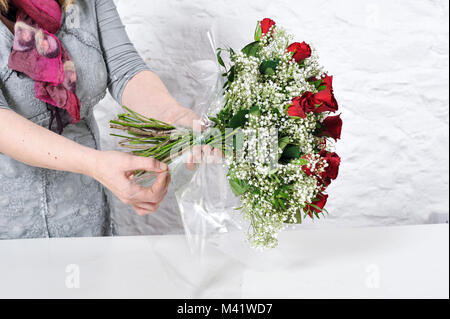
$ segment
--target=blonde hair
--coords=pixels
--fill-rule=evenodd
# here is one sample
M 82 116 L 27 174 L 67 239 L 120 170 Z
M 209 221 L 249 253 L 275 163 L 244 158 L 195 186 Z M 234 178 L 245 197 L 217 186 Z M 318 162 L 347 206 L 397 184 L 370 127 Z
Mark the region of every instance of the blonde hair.
M 0 0 L 0 11 L 3 12 L 8 12 L 9 4 L 8 5 L 8 0 Z M 72 0 L 58 0 L 58 1 L 63 9 L 65 9 L 74 1 Z

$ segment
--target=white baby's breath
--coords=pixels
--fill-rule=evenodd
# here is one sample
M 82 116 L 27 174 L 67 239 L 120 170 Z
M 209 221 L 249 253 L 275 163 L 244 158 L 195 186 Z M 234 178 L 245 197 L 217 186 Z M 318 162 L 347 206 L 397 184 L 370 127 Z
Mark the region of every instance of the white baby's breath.
M 316 178 L 305 174 L 299 163 L 278 164 L 279 150 L 268 154 L 261 150 L 261 144 L 271 145 L 273 136 L 269 131 L 276 130 L 278 136 L 289 136 L 292 144 L 299 145 L 302 154 L 312 154 L 320 141 L 314 135 L 317 123 L 324 119 L 322 114 L 308 113 L 305 119 L 289 117 L 286 110 L 293 98 L 301 96 L 306 90 L 316 94 L 317 88 L 307 80 L 312 77 L 320 77 L 323 73 L 323 68 L 319 65 L 317 51 L 312 47 L 312 56 L 304 61 L 301 65 L 292 60 L 292 54 L 287 52 L 288 46 L 294 38 L 282 28 L 277 26 L 260 41 L 261 47 L 257 57 L 247 55 L 239 51 L 231 57 L 235 67 L 235 78 L 226 91 L 225 97 L 234 112 L 258 106 L 259 113 L 256 117 L 250 113 L 247 117 L 248 121 L 243 131 L 246 137 L 243 147 L 244 157 L 239 161 L 228 161 L 229 169 L 229 178 L 247 181 L 250 186 L 259 192 L 246 192 L 241 196 L 243 216 L 250 224 L 249 240 L 253 246 L 271 248 L 277 246 L 277 235 L 287 222 L 298 223 L 303 216 L 302 208 L 311 203 L 320 190 Z M 262 75 L 259 69 L 261 63 L 268 60 L 280 60 L 275 73 L 269 76 Z M 284 200 L 285 209 L 279 209 L 273 200 L 282 190 L 283 185 L 291 185 L 288 198 Z M 311 157 L 310 168 L 320 170 L 319 157 Z

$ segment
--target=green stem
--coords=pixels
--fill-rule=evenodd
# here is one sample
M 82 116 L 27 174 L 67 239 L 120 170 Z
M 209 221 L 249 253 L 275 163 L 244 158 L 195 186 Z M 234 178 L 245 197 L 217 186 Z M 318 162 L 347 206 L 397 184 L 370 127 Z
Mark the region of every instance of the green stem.
M 146 128 L 158 130 L 172 130 L 175 128 L 174 127 L 166 125 L 147 124 L 137 124 L 131 123 L 115 120 L 111 120 L 110 123 L 120 125 L 127 127 L 142 128 Z

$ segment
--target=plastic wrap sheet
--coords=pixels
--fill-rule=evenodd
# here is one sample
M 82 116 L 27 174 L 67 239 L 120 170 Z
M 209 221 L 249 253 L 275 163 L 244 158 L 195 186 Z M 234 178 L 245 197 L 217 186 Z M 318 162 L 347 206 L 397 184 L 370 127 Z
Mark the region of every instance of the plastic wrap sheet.
M 236 232 L 244 237 L 244 232 L 247 228 L 246 223 L 242 220 L 240 211 L 236 210 L 240 205 L 240 201 L 232 192 L 227 179 L 227 168 L 224 163 L 210 163 L 207 157 L 203 157 L 202 163 L 198 164 L 194 170 L 189 170 L 186 166 L 189 155 L 188 151 L 174 160 L 169 165 L 169 170 L 172 176 L 172 183 L 171 188 L 174 190 L 188 244 L 192 253 L 202 256 L 204 252 L 206 245 L 210 244 L 223 250 L 230 250 L 222 244 L 218 244 L 220 236 Z M 201 146 L 213 124 L 209 121 L 209 116 L 214 115 L 222 108 L 224 101 L 222 71 L 217 61 L 216 50 L 217 46 L 212 31 L 208 31 L 202 36 L 201 41 L 206 41 L 211 49 L 207 52 L 202 52 L 190 63 L 184 66 L 186 74 L 195 81 L 200 89 L 193 108 L 202 118 L 201 125 L 203 131 L 198 133 L 195 137 L 195 145 Z M 155 179 L 154 173 L 147 173 L 135 179 L 140 185 L 151 186 Z M 181 127 L 177 129 L 181 134 L 185 128 Z M 242 240 L 243 246 L 249 244 Z M 204 43 L 199 47 L 205 47 Z

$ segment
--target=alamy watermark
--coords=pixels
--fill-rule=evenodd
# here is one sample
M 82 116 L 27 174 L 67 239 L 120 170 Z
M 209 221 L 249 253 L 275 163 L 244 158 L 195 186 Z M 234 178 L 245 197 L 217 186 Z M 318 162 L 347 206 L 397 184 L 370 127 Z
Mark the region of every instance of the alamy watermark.
M 66 288 L 71 289 L 78 289 L 81 287 L 80 282 L 80 269 L 79 265 L 75 264 L 70 264 L 66 266 L 65 271 L 66 275 L 65 280 L 65 284 Z

